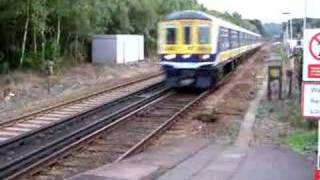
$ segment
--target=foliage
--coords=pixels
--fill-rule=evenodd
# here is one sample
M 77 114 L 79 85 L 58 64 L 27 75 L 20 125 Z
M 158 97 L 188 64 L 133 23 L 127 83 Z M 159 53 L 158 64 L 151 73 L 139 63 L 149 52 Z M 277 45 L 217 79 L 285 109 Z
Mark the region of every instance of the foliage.
M 214 10 L 210 10 L 209 13 L 212 15 L 220 18 L 230 22 L 244 28 L 248 29 L 252 31 L 260 34 L 264 36 L 266 35 L 266 33 L 264 29 L 264 27 L 262 27 L 261 22 L 260 20 L 248 20 L 242 19 L 242 17 L 239 13 L 235 12 L 233 14 L 227 13 L 229 12 L 222 13 Z
M 279 38 L 281 35 L 282 30 L 282 26 L 281 24 L 271 23 L 266 23 L 265 25 L 264 23 L 264 28 L 268 35 L 268 36 L 275 37 Z
M 67 0 L 0 0 L 0 73 L 6 72 L 10 69 L 25 68 L 30 68 L 41 69 L 46 64 L 45 60 L 51 60 L 61 64 L 61 59 L 68 60 L 71 62 L 82 62 L 88 59 L 91 36 L 95 34 L 105 34 L 132 33 L 144 35 L 148 54 L 156 49 L 157 23 L 168 14 L 174 11 L 181 10 L 197 10 L 206 11 L 239 25 L 258 32 L 260 29 L 253 24 L 250 21 L 241 19 L 241 15 L 234 13 L 233 15 L 220 13 L 215 11 L 209 11 L 195 0 Z
M 294 150 L 301 153 L 305 153 L 316 152 L 317 150 L 317 144 L 318 138 L 317 140 L 318 135 L 317 131 L 309 131 L 307 132 L 297 132 L 293 133 L 290 135 L 285 139 L 285 143 L 288 145 Z

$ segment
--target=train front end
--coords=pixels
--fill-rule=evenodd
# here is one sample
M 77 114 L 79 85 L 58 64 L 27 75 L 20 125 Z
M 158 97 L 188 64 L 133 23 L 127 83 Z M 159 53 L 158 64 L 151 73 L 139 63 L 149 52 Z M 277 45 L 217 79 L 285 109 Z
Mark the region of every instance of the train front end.
M 170 14 L 164 21 L 159 24 L 159 35 L 158 50 L 161 60 L 161 64 L 166 74 L 166 78 L 168 85 L 175 88 L 192 87 L 203 89 L 207 89 L 215 83 L 214 70 L 216 56 L 214 52 L 216 48 L 213 44 L 212 31 L 212 22 L 210 18 L 199 12 L 187 11 Z

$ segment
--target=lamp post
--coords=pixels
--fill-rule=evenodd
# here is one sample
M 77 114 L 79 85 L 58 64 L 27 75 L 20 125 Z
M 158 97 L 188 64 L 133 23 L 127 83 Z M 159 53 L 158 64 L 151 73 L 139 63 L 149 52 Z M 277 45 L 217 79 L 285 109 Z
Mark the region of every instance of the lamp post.
M 291 20 L 288 16 L 287 24 L 287 28 L 289 29 L 290 27 L 290 32 L 288 29 L 289 40 L 290 38 L 290 41 L 293 37 L 291 36 L 293 36 L 292 23 L 292 18 Z M 292 15 L 291 14 L 290 12 L 289 12 L 283 12 L 282 14 L 286 16 Z
M 287 23 L 286 28 L 286 38 L 284 38 L 284 43 L 287 56 L 290 56 L 291 51 L 291 47 L 292 33 L 292 22 L 289 16 L 292 13 L 288 12 L 283 12 L 282 14 L 286 16 L 287 17 L 286 20 Z

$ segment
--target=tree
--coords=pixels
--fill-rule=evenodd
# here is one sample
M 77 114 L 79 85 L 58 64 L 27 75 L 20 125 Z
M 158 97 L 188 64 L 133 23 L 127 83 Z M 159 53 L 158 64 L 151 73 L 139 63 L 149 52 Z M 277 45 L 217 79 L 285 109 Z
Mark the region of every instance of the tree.
M 140 34 L 144 35 L 148 54 L 152 53 L 156 50 L 157 30 L 157 23 L 171 12 L 182 10 L 199 10 L 204 11 L 248 29 L 259 32 L 262 31 L 261 23 L 254 21 L 243 20 L 239 13 L 230 14 L 207 10 L 204 6 L 199 4 L 196 0 L 67 0 L 0 0 L 0 52 L 2 59 L 0 63 L 0 73 L 2 68 L 8 67 L 12 69 L 21 68 L 30 68 L 39 69 L 46 59 L 56 60 L 60 62 L 83 62 L 88 56 L 88 51 L 92 35 L 97 34 L 110 34 L 127 33 Z
M 262 36 L 267 37 L 268 35 L 268 34 L 265 29 L 260 20 L 254 19 L 256 20 L 247 20 L 256 27 L 259 34 L 260 33 Z
M 21 51 L 21 55 L 19 63 L 19 67 L 22 67 L 23 63 L 24 63 L 25 55 L 26 44 L 28 35 L 30 19 L 30 10 L 31 2 L 30 0 L 26 0 L 24 5 L 25 7 L 25 12 L 22 13 L 24 13 L 26 17 L 24 18 L 26 18 L 24 28 L 22 44 Z

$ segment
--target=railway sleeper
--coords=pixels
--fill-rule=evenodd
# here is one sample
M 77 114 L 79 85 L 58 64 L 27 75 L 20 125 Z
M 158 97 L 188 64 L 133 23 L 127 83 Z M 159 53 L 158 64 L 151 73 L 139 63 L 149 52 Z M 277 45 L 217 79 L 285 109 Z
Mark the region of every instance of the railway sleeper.
M 145 130 L 150 131 L 148 130 L 153 130 L 160 126 L 163 123 L 159 122 L 149 122 L 145 123 L 139 122 L 138 123 L 129 128 L 130 129 Z
M 140 134 L 145 135 L 150 133 L 156 128 L 148 128 L 150 129 L 146 128 L 129 128 L 125 129 L 129 131 L 126 132 L 136 134 Z
M 147 117 L 139 117 L 138 119 L 137 117 L 137 121 L 136 119 L 137 123 L 141 124 L 140 123 L 148 124 L 146 125 L 150 124 L 159 123 L 163 122 L 167 120 L 167 118 L 160 118 L 162 119 L 157 118 L 155 119 Z
M 159 116 L 163 116 L 167 117 L 171 115 L 176 113 L 177 112 L 171 109 L 160 109 L 156 111 L 155 111 L 150 114 L 147 115 L 152 117 L 154 116 L 158 117 Z

